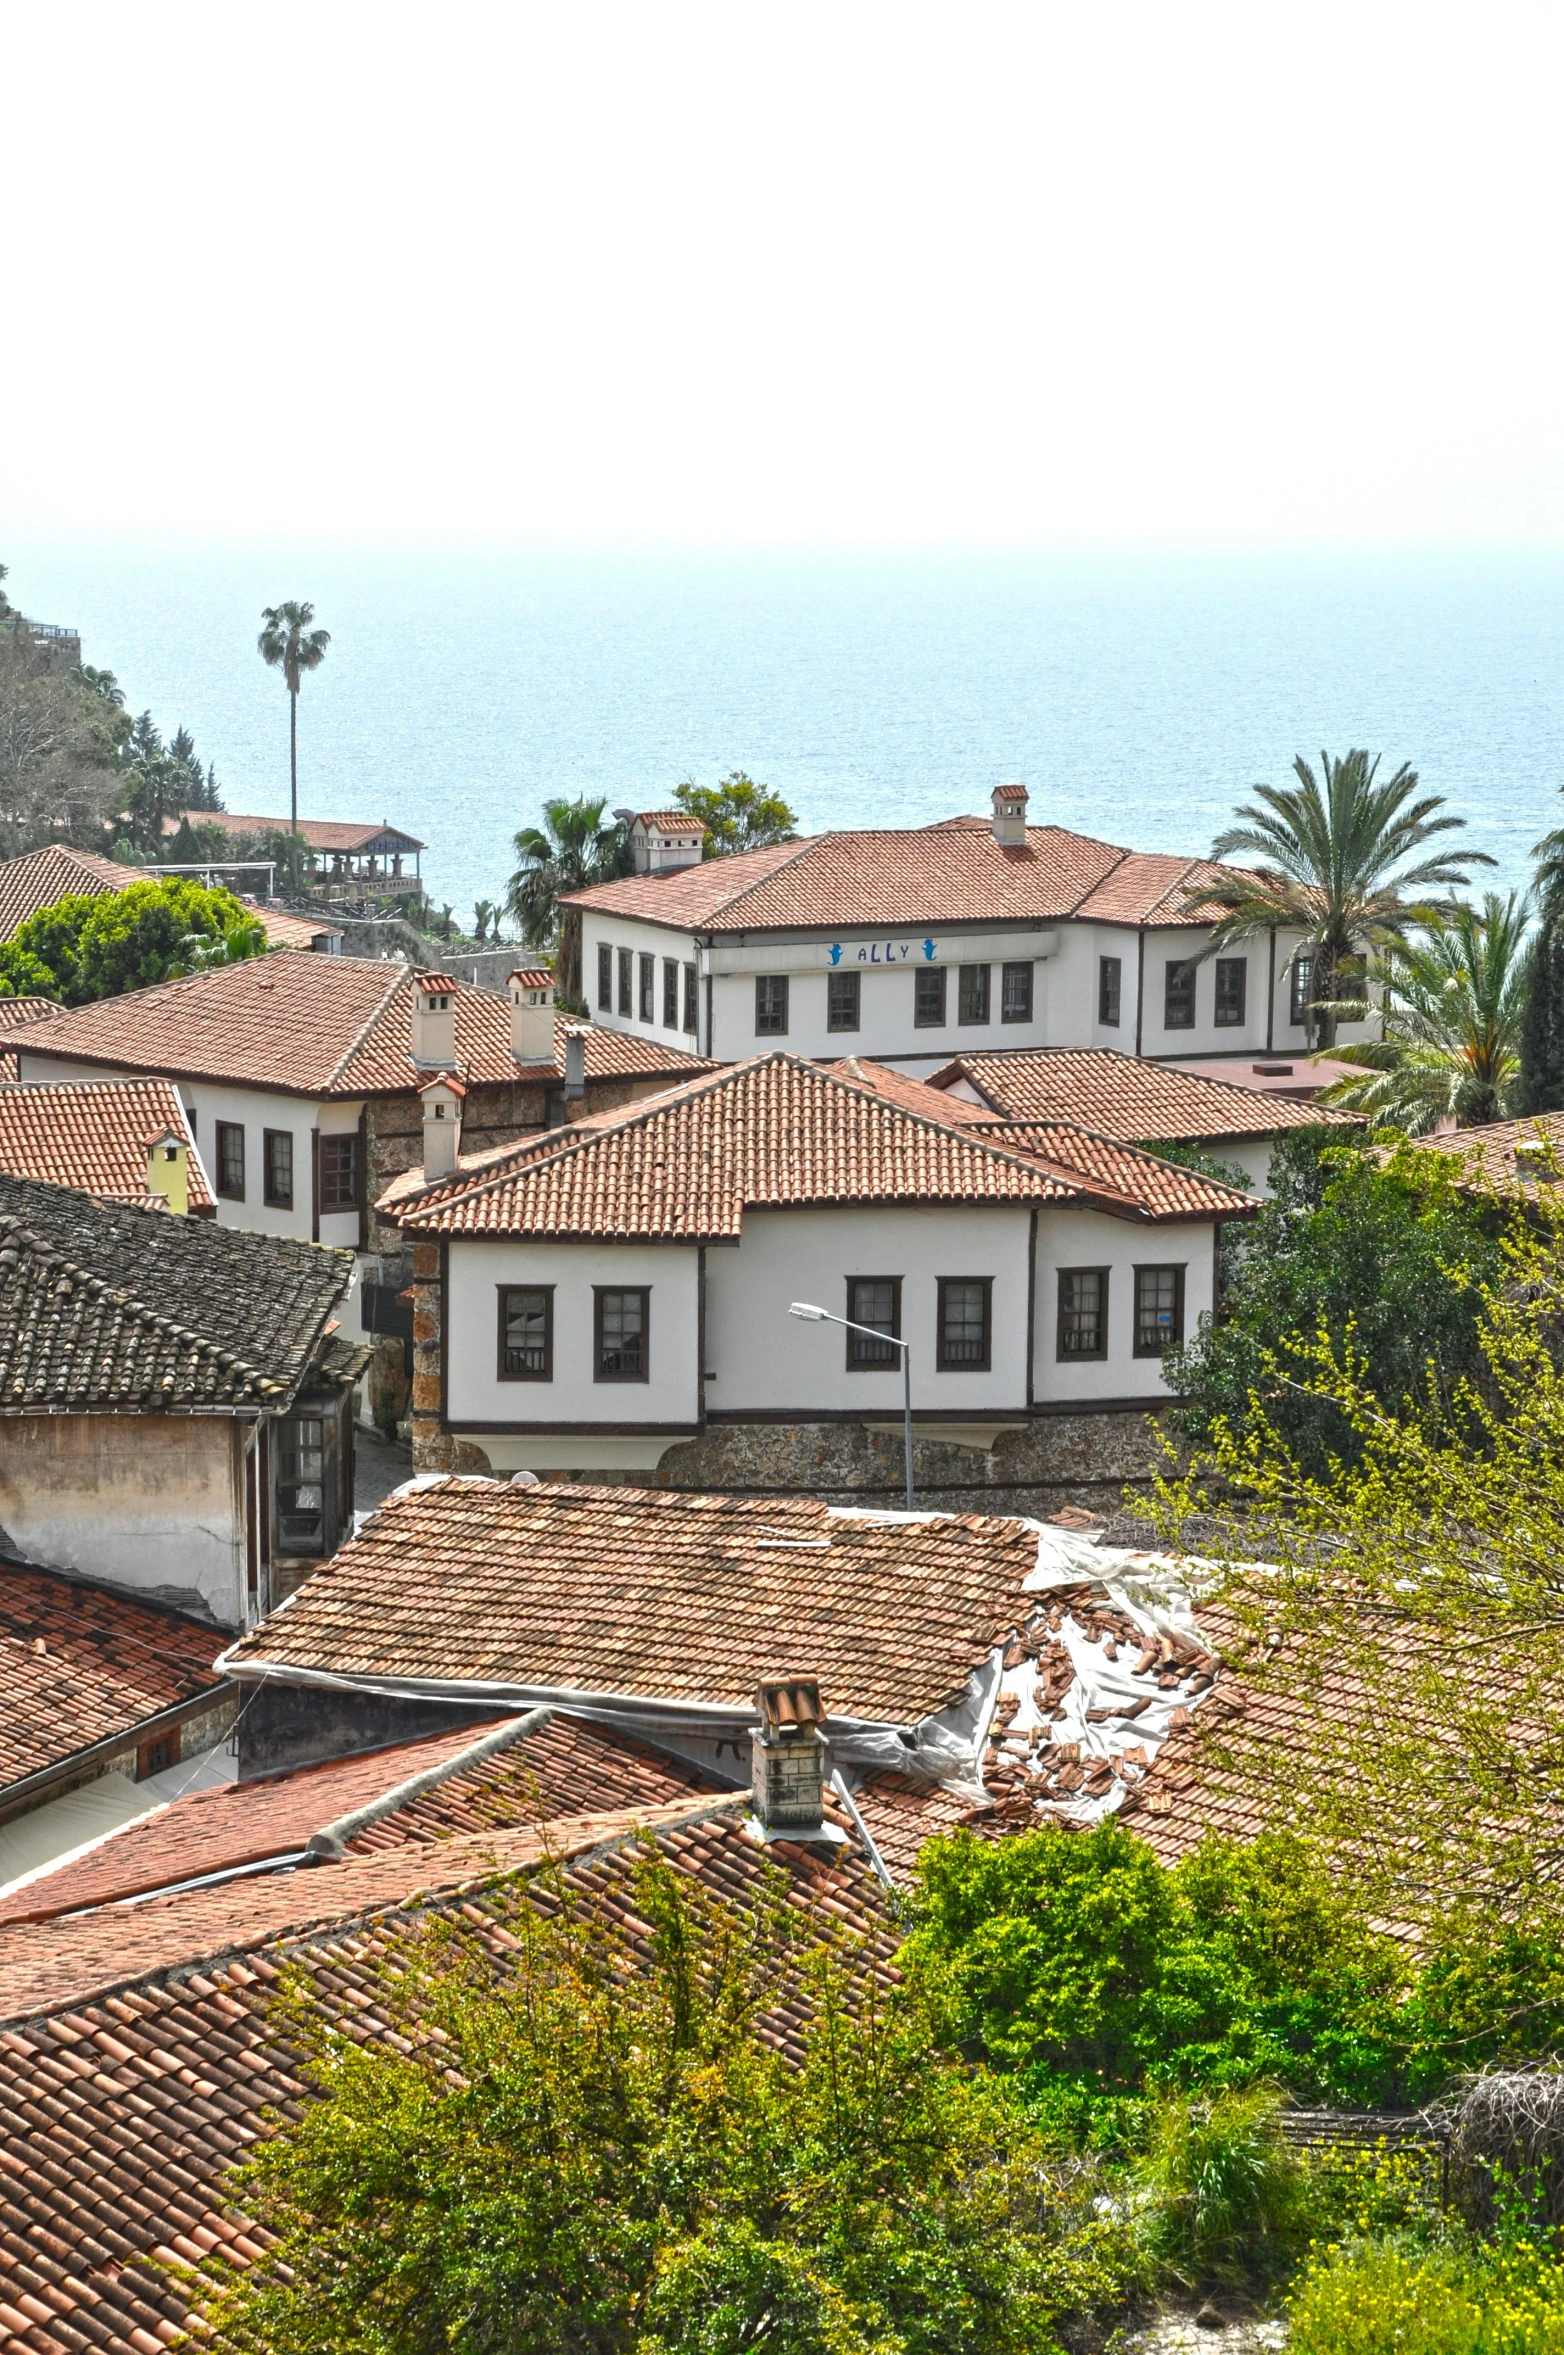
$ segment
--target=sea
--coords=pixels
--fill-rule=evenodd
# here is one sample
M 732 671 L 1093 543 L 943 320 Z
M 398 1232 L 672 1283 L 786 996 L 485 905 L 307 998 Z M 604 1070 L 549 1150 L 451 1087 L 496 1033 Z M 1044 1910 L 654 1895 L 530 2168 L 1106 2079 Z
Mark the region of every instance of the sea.
M 332 636 L 327 662 L 306 681 L 300 707 L 300 816 L 392 821 L 423 840 L 430 893 L 467 925 L 476 900 L 502 898 L 516 834 L 552 795 L 602 794 L 611 807 L 665 804 L 675 784 L 742 770 L 782 792 L 805 830 L 907 825 L 985 809 L 994 782 L 1024 781 L 1034 817 L 1138 848 L 1203 855 L 1257 782 L 1286 783 L 1293 758 L 1365 745 L 1391 770 L 1405 760 L 1467 825 L 1462 841 L 1496 861 L 1473 885 L 1524 886 L 1536 838 L 1564 820 L 1564 551 L 1504 548 L 1226 553 L 1055 553 L 1005 549 L 414 549 L 7 537 L 0 544 L 11 598 L 34 618 L 79 627 L 86 661 L 116 673 L 132 709 L 190 729 L 231 810 L 282 815 L 288 807 L 287 696 L 254 648 L 263 605 L 303 597 Z

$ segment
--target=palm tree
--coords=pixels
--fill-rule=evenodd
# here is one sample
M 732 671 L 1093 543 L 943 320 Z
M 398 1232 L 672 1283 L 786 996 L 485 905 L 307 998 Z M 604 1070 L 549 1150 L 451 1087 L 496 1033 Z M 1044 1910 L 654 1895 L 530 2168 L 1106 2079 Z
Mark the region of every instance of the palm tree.
M 566 894 L 628 874 L 633 863 L 626 831 L 622 823 L 605 822 L 606 798 L 582 799 L 554 798 L 542 804 L 543 827 L 525 826 L 513 838 L 519 864 L 508 885 L 506 907 L 518 924 L 524 945 L 534 950 L 549 951 L 559 940 L 561 953 L 556 963 L 561 1001 L 573 1007 L 582 1004 L 580 922 L 562 922 L 559 901 Z
M 1343 1060 L 1362 1067 L 1364 1076 L 1340 1082 L 1326 1098 L 1413 1134 L 1423 1134 L 1447 1116 L 1463 1127 L 1507 1118 L 1516 1108 L 1521 1069 L 1521 1042 L 1533 944 L 1528 938 L 1530 906 L 1526 895 L 1487 893 L 1480 907 L 1458 903 L 1444 923 L 1418 936 L 1390 943 L 1378 969 L 1386 997 L 1383 1039 L 1337 1049 Z
M 1441 815 L 1443 796 L 1417 798 L 1418 774 L 1405 762 L 1385 783 L 1375 784 L 1379 760 L 1356 748 L 1340 759 L 1321 752 L 1322 783 L 1301 756 L 1294 760 L 1297 787 L 1255 786 L 1258 804 L 1238 808 L 1237 821 L 1213 845 L 1214 860 L 1245 851 L 1262 862 L 1255 873 L 1189 887 L 1188 904 L 1223 907 L 1203 954 L 1210 957 L 1232 942 L 1274 929 L 1301 934 L 1300 953 L 1311 960 L 1313 1044 L 1330 1051 L 1351 992 L 1361 989 L 1365 963 L 1415 926 L 1437 921 L 1449 902 L 1429 900 L 1428 894 L 1468 884 L 1470 866 L 1495 862 L 1477 851 L 1415 856 L 1437 837 L 1466 824 L 1459 816 Z
M 330 643 L 330 633 L 323 629 L 309 629 L 315 613 L 309 602 L 289 601 L 263 611 L 263 628 L 257 640 L 258 649 L 268 666 L 282 668 L 290 699 L 290 831 L 294 839 L 295 884 L 297 880 L 297 705 L 303 674 L 320 666 Z

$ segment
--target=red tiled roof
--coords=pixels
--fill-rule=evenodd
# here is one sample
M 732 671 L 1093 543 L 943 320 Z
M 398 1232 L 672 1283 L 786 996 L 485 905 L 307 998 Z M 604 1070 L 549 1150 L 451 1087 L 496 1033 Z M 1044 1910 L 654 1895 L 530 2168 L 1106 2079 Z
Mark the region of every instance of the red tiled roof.
M 422 1076 L 410 1055 L 414 976 L 400 963 L 285 950 L 54 1015 L 27 1039 L 29 1053 L 329 1098 L 414 1092 Z M 456 1058 L 469 1083 L 501 1082 L 548 1072 L 551 1066 L 518 1066 L 511 1048 L 511 1010 L 506 1000 L 453 982 Z M 678 1047 L 591 1027 L 586 1032 L 587 1078 L 697 1072 L 710 1067 Z M 556 1071 L 564 1069 L 562 1020 L 556 1027 Z
M 1186 886 L 1227 873 L 1208 861 L 1134 852 L 1056 827 L 1029 827 L 1024 844 L 1001 845 L 988 824 L 976 822 L 879 831 L 842 831 L 732 856 L 668 875 L 629 878 L 567 895 L 566 904 L 697 930 L 723 932 L 793 927 L 895 926 L 966 922 L 1049 922 L 1076 916 L 1114 923 L 1176 925 L 1210 921 L 1210 915 L 1186 906 Z
M 642 811 L 635 813 L 631 822 L 648 828 L 654 826 L 666 831 L 705 833 L 707 829 L 703 822 L 688 812 L 676 808 L 668 810 Z
M 143 1720 L 219 1687 L 224 1682 L 212 1666 L 222 1637 L 178 1614 L 51 1573 L 0 1563 L 0 1791 L 111 1737 L 130 1734 Z
M 223 812 L 202 811 L 187 813 L 197 827 L 212 825 L 230 834 L 297 833 L 312 850 L 354 852 L 385 836 L 393 837 L 392 850 L 420 851 L 427 846 L 387 821 L 375 823 L 299 819 L 296 826 L 290 818 Z M 163 822 L 166 837 L 178 832 L 181 819 L 170 817 Z
M 0 1033 L 25 1027 L 34 1021 L 60 1012 L 58 1001 L 36 997 L 14 998 L 0 998 Z
M 1564 1112 L 1549 1112 L 1514 1120 L 1485 1124 L 1444 1133 L 1423 1135 L 1410 1140 L 1415 1149 L 1438 1154 L 1465 1165 L 1463 1173 L 1479 1186 L 1490 1186 L 1532 1194 L 1541 1185 L 1556 1185 L 1564 1171 Z M 1543 1148 L 1544 1164 L 1541 1172 L 1517 1173 L 1517 1146 Z M 1548 1169 L 1545 1158 L 1550 1148 L 1555 1166 Z
M 253 912 L 263 927 L 271 948 L 296 948 L 314 953 L 313 944 L 322 937 L 340 936 L 340 925 L 333 923 L 329 915 L 323 912 L 319 917 L 308 917 L 265 906 L 255 906 Z
M 179 1094 L 170 1081 L 152 1078 L 67 1084 L 8 1084 L 0 1087 L 0 1171 L 88 1192 L 100 1198 L 148 1204 L 147 1157 L 149 1144 L 168 1131 L 189 1139 Z M 197 1153 L 187 1154 L 188 1193 L 191 1210 L 212 1210 L 216 1205 Z
M 71 895 L 98 896 L 127 889 L 133 884 L 156 878 L 155 871 L 128 866 L 101 856 L 61 845 L 51 845 L 0 864 L 0 943 L 11 940 L 29 916 Z M 272 946 L 309 948 L 314 937 L 337 929 L 326 916 L 311 921 L 275 909 L 254 908 Z M 177 830 L 177 820 L 167 830 Z
M 1254 1196 L 1158 1158 L 1154 1154 L 1098 1135 L 1073 1123 L 1032 1121 L 1001 1123 L 974 1133 L 1012 1150 L 1025 1150 L 1047 1164 L 1069 1170 L 1104 1199 L 1113 1192 L 1151 1218 L 1249 1218 L 1259 1215 L 1260 1204 Z
M 1009 1122 L 1068 1121 L 1124 1142 L 1146 1144 L 1263 1137 L 1288 1128 L 1332 1123 L 1360 1125 L 1359 1117 L 1225 1083 L 1104 1049 L 1020 1049 L 961 1054 L 930 1076 L 929 1088 L 942 1093 L 962 1078 L 972 1084 L 991 1111 Z M 981 1106 L 968 1106 L 971 1116 L 982 1118 Z
M 501 1482 L 447 1478 L 396 1495 L 285 1607 L 232 1646 L 223 1660 L 239 1678 L 294 1669 L 350 1678 L 421 1680 L 473 1688 L 499 1706 L 593 1695 L 694 1702 L 749 1715 L 761 1679 L 806 1672 L 817 1677 L 831 1713 L 913 1724 L 965 1690 L 969 1675 L 1022 1610 L 1020 1584 L 1036 1562 L 1036 1535 L 1020 1521 L 977 1517 L 897 1524 L 835 1514 L 816 1502 L 548 1484 L 523 1490 Z

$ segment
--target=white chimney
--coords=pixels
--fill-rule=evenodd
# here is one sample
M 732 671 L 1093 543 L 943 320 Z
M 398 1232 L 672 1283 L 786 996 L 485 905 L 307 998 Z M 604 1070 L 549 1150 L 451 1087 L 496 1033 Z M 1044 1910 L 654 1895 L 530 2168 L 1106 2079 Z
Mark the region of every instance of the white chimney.
M 553 1064 L 555 1055 L 554 1038 L 555 1029 L 554 976 L 544 967 L 513 970 L 508 985 L 511 1008 L 511 1037 L 513 1054 L 518 1064 L 531 1065 Z
M 678 809 L 671 811 L 635 813 L 627 822 L 635 874 L 659 874 L 697 865 L 701 861 L 706 830 L 704 824 Z
M 752 1737 L 752 1798 L 755 1818 L 762 1833 L 770 1837 L 821 1838 L 823 1831 L 823 1801 L 827 1748 L 820 1731 L 823 1715 L 818 1680 L 804 1676 L 763 1682 L 757 1692 L 758 1723 Z
M 462 1082 L 453 1075 L 443 1075 L 425 1082 L 420 1091 L 423 1120 L 423 1173 L 426 1180 L 448 1176 L 455 1171 L 460 1149 L 462 1102 L 466 1092 Z
M 573 1025 L 565 1029 L 565 1076 L 564 1095 L 567 1102 L 585 1098 L 585 1049 L 587 1030 L 585 1026 Z
M 1028 792 L 1025 785 L 1010 783 L 996 786 L 992 794 L 992 829 L 995 842 L 1003 846 L 1024 847 L 1026 843 Z
M 185 1137 L 170 1129 L 161 1133 L 148 1144 L 146 1181 L 149 1194 L 164 1198 L 169 1212 L 185 1216 L 189 1208 L 188 1158 L 189 1146 Z
M 412 1059 L 418 1067 L 451 1070 L 456 1063 L 454 1007 L 458 984 L 451 976 L 437 972 L 415 974 L 412 1025 Z

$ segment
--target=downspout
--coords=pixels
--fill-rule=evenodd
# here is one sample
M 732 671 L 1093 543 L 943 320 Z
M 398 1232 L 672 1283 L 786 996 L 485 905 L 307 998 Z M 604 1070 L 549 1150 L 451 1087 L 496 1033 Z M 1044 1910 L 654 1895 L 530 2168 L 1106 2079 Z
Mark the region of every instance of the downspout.
M 1274 1055 L 1274 1014 L 1276 978 L 1277 933 L 1274 924 L 1269 931 L 1269 955 L 1266 1051 L 1268 1056 Z

